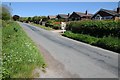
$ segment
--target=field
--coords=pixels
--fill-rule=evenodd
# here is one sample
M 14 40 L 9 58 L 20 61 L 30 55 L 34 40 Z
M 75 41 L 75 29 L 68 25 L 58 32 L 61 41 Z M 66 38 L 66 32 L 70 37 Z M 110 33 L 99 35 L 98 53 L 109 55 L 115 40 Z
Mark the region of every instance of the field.
M 35 45 L 32 41 L 26 34 L 23 30 L 19 25 L 18 23 L 10 21 L 3 21 L 2 39 L 2 56 L 3 62 L 2 71 L 3 69 L 2 74 L 3 78 L 31 78 L 35 76 L 32 74 L 34 69 L 37 67 L 41 67 L 46 64 L 45 63 L 43 57 L 36 46 Z

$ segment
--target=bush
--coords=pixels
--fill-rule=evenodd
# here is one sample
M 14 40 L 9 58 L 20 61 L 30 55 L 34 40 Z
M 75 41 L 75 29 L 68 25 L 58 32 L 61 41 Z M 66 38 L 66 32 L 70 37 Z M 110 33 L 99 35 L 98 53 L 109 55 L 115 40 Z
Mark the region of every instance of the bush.
M 1 5 L 0 7 L 2 10 L 2 15 L 1 13 L 2 19 L 3 20 L 10 20 L 11 16 L 10 9 L 9 7 L 5 5 Z
M 48 20 L 45 24 L 46 27 L 50 27 L 54 29 L 60 29 L 61 25 L 60 27 L 60 22 L 56 22 L 56 20 Z
M 48 20 L 45 24 L 46 27 L 53 27 L 53 24 L 54 20 Z
M 77 33 L 87 34 L 97 37 L 109 36 L 113 36 L 120 37 L 120 21 L 116 22 L 118 21 L 110 21 L 112 20 L 106 21 L 98 21 L 86 20 L 88 21 L 84 20 L 86 21 L 72 22 L 68 23 L 67 26 L 67 30 L 71 30 L 72 32 Z

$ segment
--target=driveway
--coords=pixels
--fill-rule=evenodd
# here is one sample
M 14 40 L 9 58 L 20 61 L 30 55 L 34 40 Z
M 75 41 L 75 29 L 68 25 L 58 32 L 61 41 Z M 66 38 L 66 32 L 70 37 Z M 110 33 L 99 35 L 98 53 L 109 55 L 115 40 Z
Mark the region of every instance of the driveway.
M 38 27 L 33 26 L 25 23 L 19 23 L 30 38 L 35 42 L 38 47 L 42 52 L 45 59 L 48 65 L 47 72 L 47 73 L 43 74 L 45 75 L 41 74 L 41 77 L 50 78 L 50 77 L 55 78 L 92 78 L 118 78 L 118 53 L 117 53 L 92 46 L 91 45 L 76 41 L 62 36 L 53 32 L 42 29 Z

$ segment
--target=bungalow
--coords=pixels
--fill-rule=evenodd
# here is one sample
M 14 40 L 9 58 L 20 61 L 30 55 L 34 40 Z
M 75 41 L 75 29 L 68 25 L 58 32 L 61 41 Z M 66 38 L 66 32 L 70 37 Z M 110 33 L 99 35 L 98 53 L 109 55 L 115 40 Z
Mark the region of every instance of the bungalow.
M 49 15 L 48 18 L 49 19 L 56 19 L 56 16 Z
M 92 15 L 93 14 L 89 14 L 87 11 L 87 9 L 85 13 L 78 12 L 74 12 L 70 15 L 69 20 L 75 21 L 76 20 L 86 20 L 91 19 Z
M 58 14 L 56 18 L 60 20 L 68 21 L 69 15 L 63 14 Z
M 102 9 L 101 9 L 92 16 L 92 20 L 110 20 L 111 19 L 116 20 L 120 19 L 120 8 L 118 6 L 117 11 L 110 10 Z

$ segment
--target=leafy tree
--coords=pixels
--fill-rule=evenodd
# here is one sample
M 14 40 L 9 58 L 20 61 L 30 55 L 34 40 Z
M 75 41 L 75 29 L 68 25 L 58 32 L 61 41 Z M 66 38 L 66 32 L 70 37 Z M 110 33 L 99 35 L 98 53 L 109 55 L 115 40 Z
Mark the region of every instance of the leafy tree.
M 49 19 L 45 16 L 40 17 L 42 18 L 42 21 L 47 21 Z
M 24 22 L 25 22 L 29 19 L 26 17 L 20 17 L 19 21 Z
M 30 17 L 28 17 L 27 21 L 30 22 L 32 21 L 32 18 Z
M 39 24 L 39 23 L 41 19 L 41 17 L 39 16 L 34 16 L 32 19 L 33 22 L 37 24 Z
M 2 10 L 1 11 L 3 12 L 0 12 L 0 16 L 2 13 L 2 17 L 0 17 L 1 18 L 3 19 L 1 20 L 10 20 L 11 19 L 11 15 L 10 8 L 9 7 L 5 5 L 1 5 L 0 7 Z
M 14 21 L 19 20 L 20 16 L 16 15 L 13 16 L 13 20 L 16 20 Z

